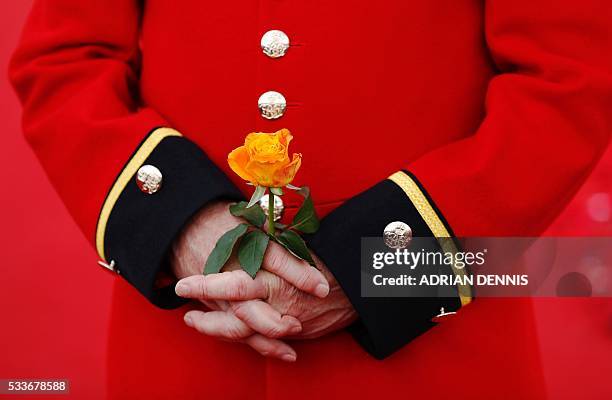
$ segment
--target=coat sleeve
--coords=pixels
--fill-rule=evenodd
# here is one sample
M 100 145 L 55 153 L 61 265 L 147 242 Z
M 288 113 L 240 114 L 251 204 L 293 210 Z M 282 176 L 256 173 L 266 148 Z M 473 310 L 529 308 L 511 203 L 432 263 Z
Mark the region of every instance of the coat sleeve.
M 360 316 L 360 322 L 353 327 L 356 339 L 376 357 L 385 357 L 434 325 L 430 320 L 439 308 L 441 299 L 378 299 L 361 297 L 359 274 L 359 237 L 380 236 L 387 223 L 398 220 L 410 224 L 415 236 L 449 236 L 454 232 L 461 236 L 534 236 L 540 234 L 571 198 L 588 175 L 607 146 L 612 126 L 612 6 L 604 0 L 571 1 L 567 0 L 491 0 L 485 2 L 485 40 L 498 72 L 490 81 L 486 96 L 486 115 L 478 129 L 471 136 L 436 149 L 406 165 L 406 171 L 390 172 L 390 177 L 346 202 L 323 220 L 320 231 L 309 240 L 310 247 L 326 262 L 352 301 Z M 455 299 L 455 309 L 470 302 L 470 296 Z M 344 238 L 342 248 L 335 245 L 340 238 Z
M 23 128 L 27 139 L 66 206 L 85 234 L 93 243 L 102 259 L 116 266 L 115 270 L 154 303 L 163 307 L 179 305 L 172 286 L 159 287 L 155 282 L 159 272 L 165 267 L 165 255 L 173 238 L 192 214 L 209 201 L 222 198 L 240 198 L 241 194 L 197 146 L 169 127 L 166 121 L 154 110 L 141 103 L 138 97 L 140 0 L 83 1 L 79 0 L 36 0 L 9 68 L 10 79 L 23 104 Z M 162 186 L 158 192 L 149 195 L 138 189 L 134 176 L 143 165 L 154 165 L 162 173 Z

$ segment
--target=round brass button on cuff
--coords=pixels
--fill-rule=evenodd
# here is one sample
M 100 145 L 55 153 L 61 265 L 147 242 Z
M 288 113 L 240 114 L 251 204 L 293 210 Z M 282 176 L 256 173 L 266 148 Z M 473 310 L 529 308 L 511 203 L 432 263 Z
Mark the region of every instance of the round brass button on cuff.
M 260 42 L 262 50 L 264 54 L 271 58 L 279 58 L 284 56 L 290 45 L 290 41 L 288 36 L 282 31 L 278 30 L 268 30 L 262 37 Z
M 273 91 L 269 91 L 264 93 L 259 97 L 258 102 L 258 107 L 263 118 L 272 120 L 280 118 L 285 112 L 287 104 L 284 96 L 280 93 Z
M 160 189 L 162 181 L 162 174 L 160 170 L 154 166 L 150 165 L 142 165 L 137 172 L 136 177 L 136 181 L 139 188 L 143 193 L 150 194 L 154 194 Z
M 399 221 L 389 223 L 384 230 L 384 241 L 386 245 L 390 248 L 395 249 L 403 249 L 407 247 L 410 242 L 412 238 L 412 231 L 410 227 L 406 223 Z

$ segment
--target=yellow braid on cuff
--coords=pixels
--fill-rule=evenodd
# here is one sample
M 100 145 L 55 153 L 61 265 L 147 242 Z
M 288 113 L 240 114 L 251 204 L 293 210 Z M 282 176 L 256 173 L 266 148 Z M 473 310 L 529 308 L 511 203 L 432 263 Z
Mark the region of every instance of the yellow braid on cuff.
M 107 223 L 114 206 L 123 191 L 129 182 L 160 142 L 165 138 L 171 136 L 182 136 L 179 132 L 170 128 L 162 127 L 153 131 L 144 141 L 128 162 L 119 175 L 107 196 L 102 207 L 97 224 L 96 235 L 96 247 L 99 257 L 106 261 L 104 246 L 105 235 Z
M 396 184 L 403 190 L 437 239 L 441 247 L 444 252 L 456 253 L 458 250 L 453 240 L 449 239 L 451 236 L 440 217 L 436 212 L 419 186 L 409 175 L 402 171 L 398 171 L 387 178 Z M 469 285 L 458 285 L 458 290 L 461 303 L 462 306 L 469 304 L 472 299 L 471 289 Z M 453 273 L 458 276 L 465 276 L 465 270 L 452 265 Z

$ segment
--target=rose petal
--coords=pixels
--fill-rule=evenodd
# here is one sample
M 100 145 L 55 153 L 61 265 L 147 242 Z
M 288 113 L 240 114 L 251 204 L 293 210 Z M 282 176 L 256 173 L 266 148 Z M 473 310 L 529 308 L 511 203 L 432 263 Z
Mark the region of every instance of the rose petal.
M 279 168 L 279 163 L 263 163 L 255 161 L 251 161 L 247 164 L 246 168 L 253 177 L 253 178 L 257 183 L 258 185 L 268 187 L 275 187 L 275 181 L 274 177 L 278 168 Z
M 301 164 L 301 154 L 294 154 L 292 160 L 289 159 L 288 147 L 293 137 L 288 129 L 283 128 L 273 133 L 255 132 L 249 133 L 245 139 L 245 145 L 233 151 L 228 157 L 228 162 L 233 171 L 242 178 L 260 186 L 273 187 L 283 187 L 292 181 Z
M 292 161 L 276 171 L 274 180 L 276 185 L 279 185 L 274 187 L 283 187 L 292 182 L 299 169 L 301 165 L 301 160 L 302 156 L 298 153 L 294 153 Z
M 289 145 L 293 138 L 293 137 L 288 129 L 284 128 L 276 132 L 276 134 L 279 135 L 279 139 L 283 144 L 286 148 L 288 150 Z
M 241 146 L 233 150 L 228 156 L 228 163 L 231 169 L 239 176 L 243 179 L 257 185 L 258 184 L 251 174 L 247 170 L 247 166 L 249 162 L 249 156 L 247 150 L 245 146 Z

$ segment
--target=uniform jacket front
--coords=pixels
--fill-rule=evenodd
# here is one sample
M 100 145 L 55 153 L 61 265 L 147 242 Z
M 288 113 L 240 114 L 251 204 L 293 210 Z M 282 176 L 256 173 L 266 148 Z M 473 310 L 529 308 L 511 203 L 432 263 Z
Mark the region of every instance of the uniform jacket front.
M 24 105 L 23 130 L 59 194 L 103 261 L 114 263 L 125 281 L 118 278 L 114 294 L 110 349 L 111 393 L 124 398 L 245 398 L 311 398 L 322 395 L 387 396 L 496 397 L 496 389 L 512 387 L 513 399 L 543 394 L 528 300 L 448 299 L 448 309 L 462 309 L 453 320 L 436 326 L 430 320 L 441 303 L 414 299 L 363 299 L 358 284 L 360 237 L 379 236 L 388 222 L 407 221 L 416 236 L 531 236 L 540 234 L 571 198 L 608 144 L 612 121 L 612 10 L 607 1 L 535 0 L 381 0 L 249 0 L 230 2 L 147 0 L 36 0 L 10 68 L 10 77 Z M 361 317 L 351 331 L 297 344 L 299 362 L 290 366 L 266 360 L 244 349 L 198 335 L 182 325 L 182 309 L 167 311 L 152 306 L 138 292 L 160 307 L 179 306 L 172 287 L 155 284 L 172 240 L 194 213 L 211 200 L 243 198 L 251 190 L 227 167 L 226 156 L 250 132 L 289 128 L 304 159 L 296 184 L 309 184 L 322 222 L 320 231 L 307 240 L 336 276 Z M 164 176 L 160 192 L 149 196 L 138 189 L 133 175 L 144 164 L 156 165 Z M 285 55 L 273 59 L 261 51 L 261 35 L 272 29 L 284 31 L 291 42 Z M 282 117 L 266 120 L 258 107 L 258 97 L 271 90 L 287 99 Z M 285 198 L 288 215 L 298 206 L 298 197 Z M 247 371 L 236 381 L 231 371 Z

